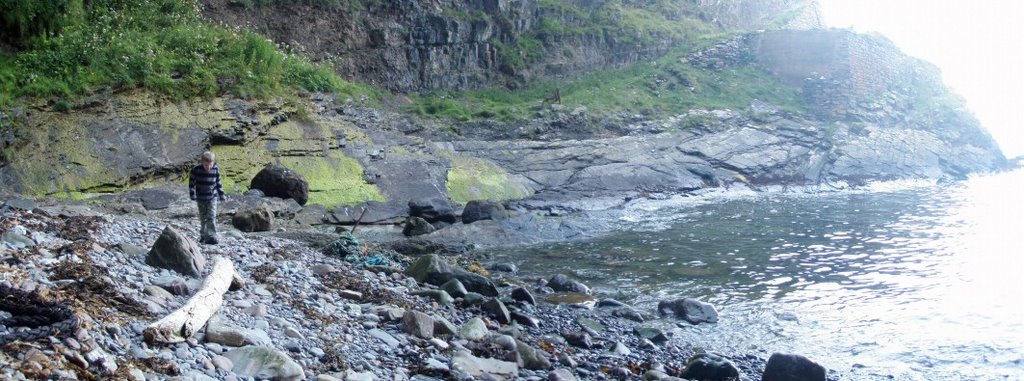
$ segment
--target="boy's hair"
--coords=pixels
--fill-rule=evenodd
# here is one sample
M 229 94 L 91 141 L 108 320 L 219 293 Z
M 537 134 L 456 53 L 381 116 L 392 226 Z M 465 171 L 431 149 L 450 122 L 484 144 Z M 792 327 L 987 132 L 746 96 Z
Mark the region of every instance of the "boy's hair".
M 211 162 L 211 163 L 215 161 L 215 155 L 213 152 L 209 151 L 204 151 L 201 156 L 201 160 L 204 162 Z

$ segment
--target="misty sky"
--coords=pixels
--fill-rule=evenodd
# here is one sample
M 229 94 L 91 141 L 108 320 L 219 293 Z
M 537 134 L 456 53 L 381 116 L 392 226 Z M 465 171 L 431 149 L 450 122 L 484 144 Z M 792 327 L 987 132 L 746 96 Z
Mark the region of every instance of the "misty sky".
M 825 21 L 829 26 L 851 27 L 860 32 L 877 32 L 886 36 L 909 54 L 932 62 L 941 68 L 945 82 L 966 100 L 968 105 L 984 126 L 998 141 L 1004 153 L 1009 157 L 1024 155 L 1024 55 L 1024 0 L 819 0 Z

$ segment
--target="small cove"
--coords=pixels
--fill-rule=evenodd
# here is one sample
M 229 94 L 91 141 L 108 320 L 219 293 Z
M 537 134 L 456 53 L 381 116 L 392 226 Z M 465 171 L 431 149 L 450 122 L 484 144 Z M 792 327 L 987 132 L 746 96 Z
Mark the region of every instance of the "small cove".
M 775 351 L 803 354 L 854 379 L 1018 379 L 1024 376 L 1024 298 L 1024 260 L 1020 257 L 1024 224 L 1024 171 L 1016 171 L 945 184 L 903 183 L 876 184 L 865 190 L 815 193 L 771 192 L 748 194 L 712 202 L 633 208 L 617 217 L 628 229 L 594 240 L 488 251 L 496 260 L 518 263 L 522 275 L 545 277 L 562 272 L 587 283 L 606 296 L 617 298 L 653 313 L 659 300 L 691 296 L 716 305 L 722 317 L 718 324 L 673 328 L 677 339 L 694 346 L 729 354 L 754 354 L 766 357 Z M 654 323 L 671 329 L 675 322 L 663 320 Z

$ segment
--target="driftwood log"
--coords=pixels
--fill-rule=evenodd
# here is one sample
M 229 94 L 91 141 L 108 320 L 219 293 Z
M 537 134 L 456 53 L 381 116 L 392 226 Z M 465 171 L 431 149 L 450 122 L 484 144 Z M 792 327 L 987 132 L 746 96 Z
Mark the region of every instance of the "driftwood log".
M 223 296 L 236 279 L 240 280 L 236 273 L 232 262 L 224 257 L 216 256 L 213 261 L 213 269 L 204 281 L 200 289 L 181 307 L 159 320 L 149 325 L 143 332 L 145 341 L 151 345 L 159 343 L 176 343 L 183 342 L 205 326 L 208 320 L 213 316 L 223 303 Z

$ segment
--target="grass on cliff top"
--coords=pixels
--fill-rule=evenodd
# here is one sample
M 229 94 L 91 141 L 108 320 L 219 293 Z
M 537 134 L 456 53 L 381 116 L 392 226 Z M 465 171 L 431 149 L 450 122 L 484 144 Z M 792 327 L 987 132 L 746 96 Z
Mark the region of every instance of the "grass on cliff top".
M 0 53 L 0 107 L 9 106 L 19 97 L 52 97 L 67 99 L 89 94 L 103 88 L 121 89 L 144 88 L 179 99 L 194 97 L 208 97 L 228 93 L 244 97 L 263 97 L 292 94 L 298 89 L 337 93 L 341 96 L 365 96 L 376 99 L 375 90 L 345 81 L 329 68 L 313 64 L 303 57 L 285 53 L 272 42 L 249 31 L 212 25 L 200 17 L 199 0 L 158 0 L 139 2 L 123 0 L 30 0 L 20 1 L 0 0 L 0 38 L 22 50 L 12 55 Z
M 655 62 L 637 64 L 627 68 L 588 73 L 569 80 L 550 80 L 540 81 L 518 90 L 495 88 L 457 92 L 434 93 L 415 97 L 410 111 L 420 115 L 454 119 L 464 121 L 484 119 L 511 120 L 532 117 L 537 108 L 558 89 L 561 97 L 561 103 L 570 109 L 584 105 L 592 115 L 600 116 L 619 112 L 644 113 L 651 115 L 675 115 L 694 108 L 715 109 L 746 109 L 755 99 L 774 104 L 791 111 L 802 111 L 804 107 L 798 90 L 783 84 L 767 73 L 751 65 L 729 68 L 719 71 L 697 68 L 682 61 L 689 49 L 680 49 Z

